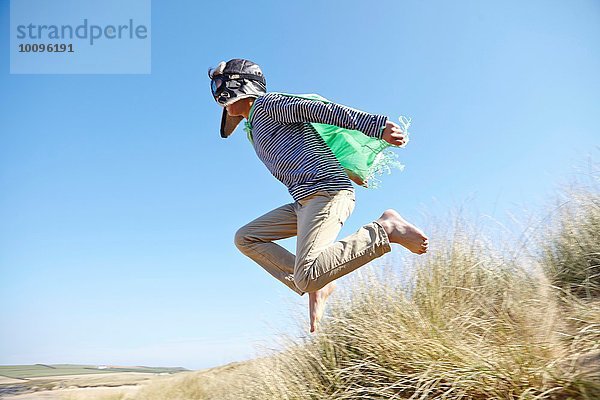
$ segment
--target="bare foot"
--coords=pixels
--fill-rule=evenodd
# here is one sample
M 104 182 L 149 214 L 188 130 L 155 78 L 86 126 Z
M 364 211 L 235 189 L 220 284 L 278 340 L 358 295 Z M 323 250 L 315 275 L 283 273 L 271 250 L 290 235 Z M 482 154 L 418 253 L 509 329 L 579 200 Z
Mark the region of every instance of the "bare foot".
M 321 319 L 325 309 L 325 304 L 327 299 L 336 287 L 336 282 L 331 282 L 319 290 L 314 292 L 309 292 L 309 303 L 310 325 L 310 332 L 313 333 L 316 329 L 316 325 Z
M 428 248 L 428 238 L 422 231 L 402 218 L 399 213 L 392 209 L 387 209 L 376 222 L 382 226 L 386 232 L 390 241 L 391 242 L 400 244 L 412 252 L 418 254 L 423 254 L 427 252 Z

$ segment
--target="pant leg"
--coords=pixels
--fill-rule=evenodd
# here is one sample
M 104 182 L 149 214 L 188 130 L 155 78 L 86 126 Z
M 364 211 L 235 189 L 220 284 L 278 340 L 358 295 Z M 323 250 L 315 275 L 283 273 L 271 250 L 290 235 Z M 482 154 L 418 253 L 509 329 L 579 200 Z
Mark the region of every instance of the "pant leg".
M 372 222 L 363 226 L 356 232 L 338 241 L 335 240 L 344 223 L 354 209 L 355 203 L 354 192 L 349 190 L 341 190 L 335 192 L 321 191 L 298 201 L 299 205 L 298 214 L 298 233 L 296 259 L 294 270 L 294 280 L 299 289 L 305 292 L 312 292 L 320 289 L 330 282 L 349 273 L 372 260 L 392 250 L 386 233 L 378 223 Z
M 240 228 L 235 235 L 235 244 L 240 251 L 260 265 L 270 274 L 300 295 L 304 293 L 294 284 L 294 274 L 295 256 L 284 248 L 272 241 L 296 236 L 297 230 L 297 219 L 295 203 L 290 203 L 275 209 L 259 217 Z

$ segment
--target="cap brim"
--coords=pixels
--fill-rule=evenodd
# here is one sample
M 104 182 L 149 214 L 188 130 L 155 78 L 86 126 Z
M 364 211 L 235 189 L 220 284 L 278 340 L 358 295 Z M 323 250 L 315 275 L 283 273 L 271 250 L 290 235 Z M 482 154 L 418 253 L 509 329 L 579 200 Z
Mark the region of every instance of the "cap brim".
M 230 116 L 227 112 L 226 108 L 224 106 L 223 110 L 221 122 L 220 134 L 222 138 L 226 138 L 231 135 L 241 121 L 245 117 L 241 116 Z

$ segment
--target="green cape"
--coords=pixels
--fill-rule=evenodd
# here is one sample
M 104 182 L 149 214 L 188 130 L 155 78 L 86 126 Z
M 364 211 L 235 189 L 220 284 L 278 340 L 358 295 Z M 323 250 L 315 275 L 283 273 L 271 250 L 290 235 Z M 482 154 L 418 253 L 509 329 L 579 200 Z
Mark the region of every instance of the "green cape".
M 350 178 L 359 185 L 372 188 L 377 186 L 378 181 L 376 177 L 386 172 L 391 174 L 391 168 L 403 169 L 403 165 L 398 162 L 394 153 L 390 151 L 383 151 L 390 147 L 397 147 L 391 145 L 384 140 L 368 136 L 357 130 L 346 129 L 335 125 L 309 122 L 330 148 Z M 330 101 L 316 94 L 296 94 L 276 93 L 281 95 L 319 101 L 330 104 Z M 253 104 L 244 128 L 250 141 L 253 142 L 251 121 L 254 109 Z M 406 133 L 411 120 L 400 118 Z

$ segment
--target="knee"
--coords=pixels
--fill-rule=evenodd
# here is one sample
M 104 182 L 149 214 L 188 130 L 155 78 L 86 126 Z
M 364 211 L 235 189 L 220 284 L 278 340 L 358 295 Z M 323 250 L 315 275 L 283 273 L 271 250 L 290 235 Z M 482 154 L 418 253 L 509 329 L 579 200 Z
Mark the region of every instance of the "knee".
M 297 288 L 301 291 L 305 293 L 312 292 L 314 292 L 321 289 L 323 286 L 319 285 L 317 281 L 303 276 L 304 277 L 296 277 L 295 275 L 294 282 Z
M 318 290 L 322 288 L 322 286 L 319 286 L 319 283 L 312 271 L 315 270 L 309 265 L 303 268 L 296 268 L 296 272 L 294 274 L 294 282 L 297 288 L 304 292 L 313 292 Z
M 306 293 L 306 292 L 310 292 L 309 288 L 310 284 L 310 281 L 296 274 L 294 276 L 294 283 L 299 290 Z
M 236 231 L 234 238 L 234 242 L 237 248 L 244 254 L 245 250 L 251 242 L 251 240 L 249 236 L 249 232 L 246 226 L 242 227 Z

